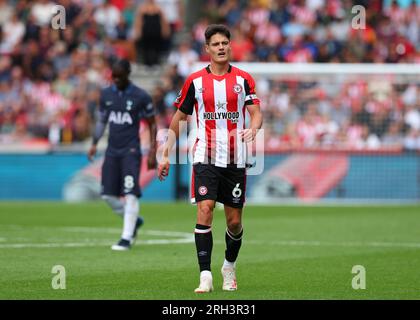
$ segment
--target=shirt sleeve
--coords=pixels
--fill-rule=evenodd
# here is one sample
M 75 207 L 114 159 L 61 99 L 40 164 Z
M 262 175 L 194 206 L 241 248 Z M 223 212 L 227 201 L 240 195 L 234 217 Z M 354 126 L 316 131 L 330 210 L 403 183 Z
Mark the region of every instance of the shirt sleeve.
M 97 115 L 97 121 L 99 122 L 106 123 L 108 119 L 109 113 L 109 111 L 105 103 L 104 94 L 105 93 L 101 92 L 99 102 L 99 109 Z
M 195 89 L 193 81 L 189 80 L 188 78 L 186 82 L 185 82 L 183 87 L 179 93 L 173 105 L 184 113 L 190 115 L 193 113 L 195 101 Z
M 154 108 L 151 96 L 149 94 L 145 94 L 143 98 L 142 105 L 142 110 L 140 113 L 140 118 L 149 118 L 155 116 L 155 108 Z
M 259 105 L 260 103 L 260 101 L 256 94 L 255 87 L 255 82 L 253 78 L 249 75 L 245 78 L 245 84 L 244 82 L 245 90 L 245 105 Z
M 99 109 L 96 116 L 96 122 L 95 129 L 93 135 L 93 144 L 95 144 L 96 145 L 102 136 L 105 130 L 108 117 L 108 112 L 105 106 L 104 99 L 103 100 L 103 95 L 101 92 L 100 98 Z

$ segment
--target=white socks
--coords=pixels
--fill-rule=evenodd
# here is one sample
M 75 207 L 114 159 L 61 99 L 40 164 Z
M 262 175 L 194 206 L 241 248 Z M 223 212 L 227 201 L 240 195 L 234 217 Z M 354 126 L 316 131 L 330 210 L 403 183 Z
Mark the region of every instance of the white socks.
M 138 216 L 139 210 L 139 205 L 138 198 L 135 196 L 130 194 L 125 196 L 126 199 L 124 209 L 124 223 L 122 235 L 122 238 L 127 240 L 131 240 L 134 231 Z
M 236 264 L 236 262 L 230 262 L 225 259 L 223 265 L 223 269 L 224 267 L 231 268 L 235 268 Z
M 200 280 L 203 277 L 211 278 L 212 280 L 212 275 L 211 271 L 207 270 L 203 270 L 205 271 L 201 271 L 200 274 Z

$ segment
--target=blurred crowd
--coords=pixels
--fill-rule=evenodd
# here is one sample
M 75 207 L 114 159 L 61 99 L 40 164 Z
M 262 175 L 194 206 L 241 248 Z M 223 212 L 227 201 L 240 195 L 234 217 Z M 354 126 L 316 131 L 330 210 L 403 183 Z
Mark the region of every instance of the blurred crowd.
M 349 63 L 362 62 L 377 63 L 420 62 L 420 57 L 418 49 L 419 43 L 420 0 L 399 0 L 395 1 L 379 0 L 354 1 L 350 0 L 259 0 L 244 1 L 240 0 L 212 0 L 207 2 L 203 16 L 193 27 L 194 48 L 204 61 L 207 57 L 202 49 L 204 41 L 203 31 L 209 22 L 217 21 L 226 24 L 231 28 L 233 35 L 232 46 L 234 50 L 233 58 L 237 61 L 304 62 L 330 62 Z M 366 16 L 362 29 L 359 18 L 359 13 Z M 364 7 L 364 12 L 360 12 L 360 6 Z
M 320 81 L 296 81 L 296 79 L 268 80 L 263 78 L 259 80 L 259 94 L 261 98 L 265 124 L 266 149 L 287 148 L 307 148 L 361 150 L 386 150 L 403 148 L 407 150 L 420 150 L 420 88 L 419 84 L 394 83 L 389 79 L 379 76 L 374 76 L 369 79 L 349 80 L 340 81 L 333 75 L 328 80 Z
M 90 137 L 97 108 L 100 89 L 111 82 L 110 66 L 116 58 L 126 58 L 151 68 L 161 64 L 165 53 L 170 50 L 173 35 L 182 27 L 183 19 L 179 0 L 146 0 L 142 1 L 126 0 L 61 0 L 53 2 L 48 0 L 18 0 L 14 1 L 0 0 L 0 144 L 13 143 L 27 139 L 41 139 L 53 144 L 72 143 L 86 140 Z M 65 8 L 65 19 L 59 16 L 59 10 L 55 11 L 57 3 Z M 51 23 L 53 19 L 58 27 L 53 28 Z M 65 22 L 65 27 L 61 29 L 59 24 Z
M 399 63 L 420 63 L 420 0 L 372 0 L 368 1 L 334 0 L 212 0 L 203 2 L 191 28 L 185 28 L 186 15 L 183 0 L 62 0 L 53 2 L 48 0 L 24 1 L 0 0 L 0 143 L 13 143 L 27 139 L 42 139 L 54 145 L 85 141 L 90 138 L 98 102 L 99 90 L 110 83 L 110 64 L 116 57 L 125 57 L 153 72 L 158 65 L 164 71 L 158 83 L 150 90 L 157 108 L 159 125 L 166 128 L 173 111 L 172 103 L 195 62 L 208 60 L 204 49 L 204 31 L 209 23 L 225 23 L 232 30 L 232 60 L 242 62 Z M 268 147 L 337 147 L 363 149 L 376 149 L 391 146 L 420 150 L 420 84 L 396 83 L 386 78 L 336 81 L 332 78 L 325 81 L 298 81 L 291 79 L 268 79 L 257 76 L 257 91 L 261 99 Z M 66 7 L 66 29 L 50 28 L 55 3 Z M 354 5 L 361 5 L 367 10 L 364 29 L 355 29 L 362 21 L 353 19 L 361 11 L 351 12 Z

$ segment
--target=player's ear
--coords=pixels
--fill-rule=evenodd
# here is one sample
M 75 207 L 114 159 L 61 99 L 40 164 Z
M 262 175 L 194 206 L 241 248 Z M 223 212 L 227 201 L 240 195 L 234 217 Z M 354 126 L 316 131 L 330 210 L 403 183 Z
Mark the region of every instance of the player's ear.
M 210 53 L 209 50 L 209 45 L 207 44 L 205 44 L 205 47 L 206 53 Z

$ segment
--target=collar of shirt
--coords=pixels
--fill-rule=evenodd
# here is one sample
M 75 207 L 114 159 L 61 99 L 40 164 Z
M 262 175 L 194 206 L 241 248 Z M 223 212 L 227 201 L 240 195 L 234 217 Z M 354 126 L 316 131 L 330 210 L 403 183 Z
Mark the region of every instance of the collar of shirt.
M 206 68 L 206 70 L 208 74 L 212 74 L 211 69 L 210 71 L 210 66 L 209 64 Z M 227 72 L 228 73 L 230 73 L 232 69 L 232 67 L 229 63 L 229 66 Z
M 118 89 L 114 83 L 112 86 L 112 88 L 113 92 L 117 92 L 116 93 L 120 92 L 126 94 L 130 93 L 132 90 L 133 86 L 134 85 L 130 82 L 126 88 L 125 90 L 118 90 Z

